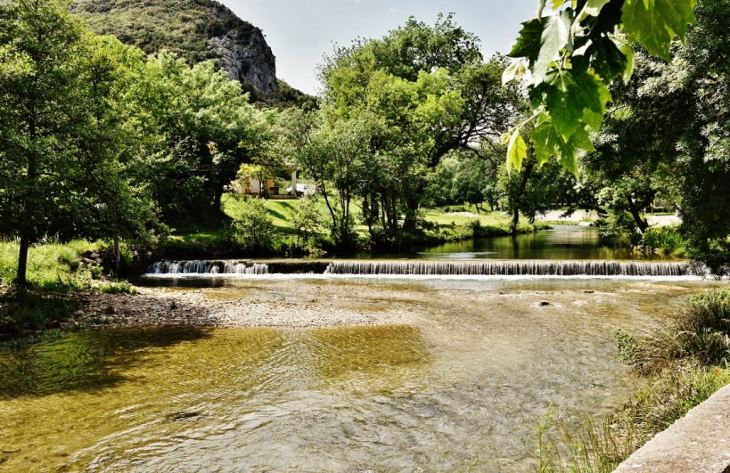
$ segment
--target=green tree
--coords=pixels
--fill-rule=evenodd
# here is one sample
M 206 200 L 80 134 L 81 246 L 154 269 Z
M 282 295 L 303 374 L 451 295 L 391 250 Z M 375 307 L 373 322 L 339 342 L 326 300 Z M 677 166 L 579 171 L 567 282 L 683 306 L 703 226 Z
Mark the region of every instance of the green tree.
M 245 251 L 255 254 L 268 254 L 273 250 L 275 235 L 275 227 L 273 221 L 269 213 L 264 199 L 255 198 L 246 200 L 242 206 L 240 206 L 236 214 L 232 215 L 233 219 L 234 239 L 242 246 Z
M 488 183 L 488 175 L 484 161 L 478 157 L 473 156 L 469 159 L 463 160 L 460 164 L 453 178 L 451 189 L 451 196 L 456 202 L 473 204 L 479 213 L 480 206 L 485 200 L 485 193 Z
M 503 58 L 496 57 L 485 63 L 479 51 L 477 37 L 455 25 L 451 16 L 439 19 L 433 27 L 411 18 L 405 26 L 392 31 L 382 39 L 358 40 L 350 47 L 336 49 L 321 68 L 321 79 L 324 85 L 323 109 L 328 123 L 355 117 L 366 112 L 382 119 L 385 125 L 384 132 L 371 144 L 379 162 L 372 169 L 375 179 L 367 191 L 368 208 L 378 208 L 366 222 L 375 221 L 378 213 L 388 239 L 398 239 L 397 215 L 404 215 L 403 228 L 410 231 L 415 228 L 419 206 L 426 193 L 428 175 L 450 151 L 465 147 L 482 136 L 500 136 L 513 122 L 518 95 L 515 88 L 505 88 L 499 82 L 506 63 Z M 383 174 L 382 169 L 387 169 L 390 175 Z
M 105 158 L 93 152 L 89 141 L 97 136 L 98 120 L 94 113 L 96 97 L 89 96 L 89 85 L 95 78 L 92 63 L 93 49 L 90 38 L 78 22 L 68 14 L 68 2 L 55 0 L 45 1 L 18 0 L 5 3 L 0 14 L 0 223 L 0 233 L 20 237 L 20 248 L 16 284 L 23 288 L 26 284 L 27 257 L 29 246 L 43 234 L 64 229 L 71 232 L 78 221 L 74 214 L 76 208 L 87 208 L 91 204 L 89 170 L 96 165 L 102 166 Z M 107 79 L 101 77 L 99 85 Z
M 248 103 L 248 95 L 244 93 L 239 82 L 229 80 L 223 71 L 216 71 L 213 62 L 204 62 L 191 67 L 174 55 L 164 51 L 149 58 L 132 85 L 128 99 L 135 107 L 130 113 L 138 133 L 148 136 L 146 153 L 149 157 L 147 173 L 155 199 L 159 204 L 167 221 L 190 220 L 205 220 L 208 214 L 220 211 L 220 202 L 224 187 L 234 179 L 242 163 L 250 163 L 265 155 L 272 119 L 271 113 L 261 111 Z
M 371 146 L 372 138 L 379 128 L 378 121 L 365 115 L 349 120 L 341 120 L 330 126 L 324 122 L 320 112 L 307 112 L 300 110 L 289 110 L 281 114 L 281 152 L 293 157 L 306 173 L 314 179 L 330 214 L 330 229 L 335 245 L 342 249 L 349 249 L 355 244 L 354 217 L 351 212 L 352 201 L 358 194 L 361 183 L 364 177 L 364 164 L 372 161 L 373 156 Z

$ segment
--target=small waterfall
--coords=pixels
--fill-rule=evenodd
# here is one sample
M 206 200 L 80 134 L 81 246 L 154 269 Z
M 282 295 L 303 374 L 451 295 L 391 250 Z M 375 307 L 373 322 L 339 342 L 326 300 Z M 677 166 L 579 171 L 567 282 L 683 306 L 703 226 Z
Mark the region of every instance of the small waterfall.
M 527 275 L 540 276 L 683 276 L 692 274 L 687 263 L 671 262 L 654 263 L 650 262 L 582 261 L 528 261 L 513 260 L 507 261 L 472 262 L 428 262 L 420 261 L 398 262 L 363 262 L 351 261 L 331 262 L 324 274 L 351 275 L 410 275 L 497 276 Z
M 268 274 L 269 270 L 268 265 L 264 264 L 259 264 L 241 261 L 217 261 L 194 260 L 190 261 L 159 261 L 152 264 L 148 269 L 147 273 L 156 275 L 167 274 L 244 274 L 259 275 Z

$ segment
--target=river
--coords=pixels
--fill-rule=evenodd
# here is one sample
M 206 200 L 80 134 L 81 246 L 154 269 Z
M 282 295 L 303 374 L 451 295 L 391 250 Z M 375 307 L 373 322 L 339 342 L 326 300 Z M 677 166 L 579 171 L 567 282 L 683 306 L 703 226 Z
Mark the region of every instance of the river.
M 537 438 L 532 428 L 551 407 L 599 417 L 621 405 L 633 388 L 627 368 L 615 360 L 613 333 L 617 327 L 633 333 L 681 306 L 684 297 L 714 284 L 702 281 L 532 278 L 396 278 L 300 277 L 289 279 L 266 276 L 227 280 L 196 289 L 211 299 L 242 300 L 253 305 L 263 299 L 281 302 L 282 311 L 305 307 L 352 307 L 373 317 L 373 325 L 304 329 L 244 328 L 148 328 L 80 332 L 53 342 L 17 349 L 0 349 L 0 471 L 184 472 L 217 471 L 496 471 L 532 471 Z M 391 313 L 406 313 L 408 323 L 389 324 Z

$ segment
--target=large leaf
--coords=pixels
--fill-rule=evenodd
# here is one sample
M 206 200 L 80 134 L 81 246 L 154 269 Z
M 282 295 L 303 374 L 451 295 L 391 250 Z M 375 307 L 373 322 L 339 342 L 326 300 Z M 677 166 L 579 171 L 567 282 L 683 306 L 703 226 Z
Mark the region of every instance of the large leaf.
M 581 16 L 586 15 L 594 16 L 598 16 L 600 11 L 610 0 L 587 0 L 586 3 L 581 11 Z
M 622 77 L 625 84 L 627 84 L 632 76 L 635 63 L 635 53 L 633 47 L 624 34 L 611 36 L 611 39 L 626 59 L 625 69 L 622 72 Z
M 541 166 L 549 161 L 551 157 L 557 155 L 557 142 L 561 137 L 553 126 L 548 114 L 542 114 L 538 121 L 538 125 L 534 128 L 531 139 L 535 152 L 536 159 Z
M 508 160 L 507 162 L 508 172 L 512 166 L 518 171 L 521 170 L 523 161 L 527 155 L 527 146 L 520 134 L 519 129 L 515 129 L 509 139 L 508 152 Z
M 589 73 L 574 73 L 570 70 L 564 69 L 552 73 L 547 82 L 540 86 L 541 91 L 545 93 L 545 99 L 555 128 L 562 136 L 567 141 L 585 118 L 592 120 L 591 126 L 595 125 L 595 115 L 604 115 L 606 97 L 602 89 L 605 89 L 595 76 Z M 600 126 L 600 120 L 597 125 Z
M 558 58 L 558 54 L 563 48 L 572 49 L 572 36 L 570 32 L 572 24 L 571 10 L 564 10 L 564 11 L 543 19 L 546 23 L 545 28 L 542 33 L 539 54 L 536 62 L 532 69 L 534 83 L 538 84 L 544 81 L 547 71 L 551 63 Z
M 519 60 L 514 62 L 508 67 L 503 71 L 502 82 L 504 86 L 511 81 L 518 78 L 522 77 L 526 73 L 526 69 L 522 60 Z
M 611 39 L 604 37 L 595 41 L 588 49 L 588 53 L 592 55 L 593 59 L 591 64 L 596 73 L 606 82 L 610 82 L 617 76 L 624 74 L 627 68 L 627 57 L 616 45 Z
M 533 132 L 532 139 L 536 158 L 541 166 L 554 156 L 558 157 L 560 164 L 577 176 L 578 172 L 577 159 L 576 160 L 577 149 L 584 149 L 590 151 L 594 150 L 587 131 L 584 126 L 579 126 L 568 141 L 564 140 L 560 133 L 556 130 L 548 115 L 543 114 Z
M 684 40 L 688 24 L 694 23 L 695 19 L 693 9 L 697 0 L 626 0 L 623 9 L 622 20 L 624 28 L 632 41 L 638 41 L 652 54 L 670 61 L 669 49 L 672 39 L 677 35 Z
M 537 57 L 539 53 L 544 23 L 538 19 L 532 19 L 532 20 L 522 23 L 523 27 L 518 38 L 516 43 L 513 47 L 508 56 L 518 58 L 528 57 L 533 59 Z

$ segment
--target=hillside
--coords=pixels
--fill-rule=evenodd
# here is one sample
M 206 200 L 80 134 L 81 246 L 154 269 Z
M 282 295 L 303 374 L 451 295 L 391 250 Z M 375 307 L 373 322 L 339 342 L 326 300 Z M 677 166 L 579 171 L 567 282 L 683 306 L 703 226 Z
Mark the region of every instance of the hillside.
M 227 71 L 230 78 L 241 82 L 254 96 L 278 91 L 275 58 L 260 29 L 238 17 L 224 5 L 210 0 L 73 0 L 70 11 L 83 17 L 90 28 L 98 34 L 112 34 L 125 43 L 137 46 L 148 54 L 156 52 L 164 48 L 180 54 L 192 64 L 210 59 L 218 61 L 219 65 Z

